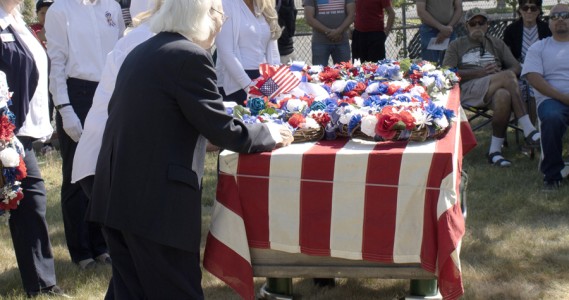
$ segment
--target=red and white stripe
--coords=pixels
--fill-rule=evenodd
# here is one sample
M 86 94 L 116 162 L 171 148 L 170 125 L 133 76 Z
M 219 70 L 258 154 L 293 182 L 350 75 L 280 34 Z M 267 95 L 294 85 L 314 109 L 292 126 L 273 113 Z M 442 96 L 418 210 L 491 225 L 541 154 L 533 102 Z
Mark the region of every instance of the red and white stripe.
M 437 274 L 441 292 L 446 299 L 456 299 L 463 293 L 459 256 L 460 242 L 464 232 L 464 221 L 460 210 L 458 189 L 463 151 L 468 152 L 475 144 L 467 120 L 460 118 L 461 126 L 454 126 L 444 139 L 420 143 L 410 142 L 396 142 L 378 143 L 343 139 L 332 141 L 296 144 L 267 153 L 248 155 L 224 152 L 220 156 L 220 174 L 218 184 L 217 200 L 207 241 L 204 267 L 233 288 L 245 299 L 254 299 L 251 262 L 248 247 L 267 248 L 293 253 L 393 263 L 420 263 L 424 269 Z M 451 93 L 448 107 L 459 111 L 457 87 Z

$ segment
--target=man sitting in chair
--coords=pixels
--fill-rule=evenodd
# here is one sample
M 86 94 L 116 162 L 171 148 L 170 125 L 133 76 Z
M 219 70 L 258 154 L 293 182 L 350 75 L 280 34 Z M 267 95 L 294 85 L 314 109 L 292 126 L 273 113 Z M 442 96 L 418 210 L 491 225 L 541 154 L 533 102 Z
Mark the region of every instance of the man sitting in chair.
M 540 140 L 540 134 L 533 125 L 525 109 L 518 86 L 517 77 L 521 70 L 520 64 L 514 57 L 505 43 L 500 39 L 487 35 L 489 18 L 485 12 L 477 7 L 467 11 L 465 16 L 468 35 L 451 42 L 444 57 L 443 66 L 458 68 L 458 73 L 461 78 L 461 105 L 476 107 L 488 107 L 493 111 L 492 124 L 493 132 L 488 157 L 489 163 L 501 167 L 511 167 L 511 162 L 503 157 L 501 150 L 512 111 L 524 132 L 525 140 L 528 146 L 535 147 L 539 146 Z
M 543 135 L 540 169 L 544 176 L 544 191 L 554 191 L 558 189 L 563 178 L 568 175 L 568 170 L 562 158 L 563 146 L 562 140 L 569 122 L 569 4 L 557 4 L 550 10 L 549 25 L 553 36 L 537 42 L 528 49 L 522 74 L 536 90 L 536 96 L 540 129 Z

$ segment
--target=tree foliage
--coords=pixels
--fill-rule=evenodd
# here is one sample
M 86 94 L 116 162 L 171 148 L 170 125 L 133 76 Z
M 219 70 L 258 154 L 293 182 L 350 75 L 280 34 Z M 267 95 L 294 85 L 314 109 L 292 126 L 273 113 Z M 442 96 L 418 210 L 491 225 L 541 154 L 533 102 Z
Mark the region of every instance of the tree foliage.
M 28 24 L 32 24 L 32 23 L 36 22 L 35 4 L 35 0 L 24 0 L 20 8 L 23 16 L 24 21 Z

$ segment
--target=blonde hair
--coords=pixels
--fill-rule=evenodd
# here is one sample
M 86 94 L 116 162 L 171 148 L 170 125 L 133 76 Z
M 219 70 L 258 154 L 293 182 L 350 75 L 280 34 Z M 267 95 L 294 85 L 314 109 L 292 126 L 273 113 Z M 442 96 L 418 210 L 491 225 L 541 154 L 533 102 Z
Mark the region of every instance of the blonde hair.
M 159 11 L 164 1 L 165 0 L 152 0 L 153 3 L 154 1 L 154 5 L 150 10 L 144 11 L 138 14 L 132 18 L 132 21 L 133 27 L 136 27 L 147 20 L 158 11 Z
M 156 33 L 161 32 L 175 32 L 183 35 L 194 42 L 207 40 L 216 29 L 216 24 L 209 14 L 214 2 L 220 0 L 164 0 L 162 6 L 150 20 L 150 30 Z
M 275 8 L 275 0 L 254 0 L 257 6 L 261 11 L 261 13 L 264 17 L 266 21 L 269 25 L 271 34 L 271 39 L 277 39 L 281 36 L 282 30 L 278 23 L 278 16 L 277 12 Z M 237 1 L 239 0 L 232 0 Z

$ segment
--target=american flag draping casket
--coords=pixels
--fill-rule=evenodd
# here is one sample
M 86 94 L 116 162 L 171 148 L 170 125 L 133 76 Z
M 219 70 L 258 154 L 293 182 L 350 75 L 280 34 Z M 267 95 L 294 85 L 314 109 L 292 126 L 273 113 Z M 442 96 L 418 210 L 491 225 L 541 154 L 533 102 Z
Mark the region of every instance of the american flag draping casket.
M 228 151 L 221 152 L 219 160 L 219 174 L 216 201 L 205 251 L 204 266 L 208 271 L 225 282 L 245 299 L 254 299 L 253 274 L 249 249 L 255 248 L 279 250 L 284 252 L 391 263 L 419 263 L 423 269 L 436 275 L 444 299 L 456 299 L 463 294 L 459 255 L 461 239 L 464 234 L 465 226 L 460 206 L 459 184 L 461 179 L 462 157 L 475 146 L 476 142 L 460 104 L 458 85 L 443 98 L 446 107 L 454 110 L 457 120 L 444 138 L 422 142 L 399 141 L 378 143 L 353 139 L 342 139 L 296 144 L 267 153 L 242 155 Z

